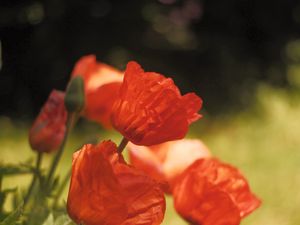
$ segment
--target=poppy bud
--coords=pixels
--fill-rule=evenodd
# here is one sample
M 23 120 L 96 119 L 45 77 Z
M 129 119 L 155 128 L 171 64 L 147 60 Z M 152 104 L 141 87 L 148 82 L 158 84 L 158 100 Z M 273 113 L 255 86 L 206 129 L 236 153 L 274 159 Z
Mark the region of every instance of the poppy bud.
M 63 139 L 66 130 L 66 126 L 67 112 L 64 105 L 64 98 L 65 94 L 61 91 L 53 90 L 50 94 L 47 100 L 33 124 L 30 130 L 29 135 L 29 142 L 33 150 L 41 152 L 50 152 L 56 150 L 60 145 Z
M 66 91 L 65 102 L 65 106 L 68 112 L 79 112 L 83 109 L 85 100 L 84 97 L 84 86 L 83 79 L 79 76 L 72 78 L 69 83 Z

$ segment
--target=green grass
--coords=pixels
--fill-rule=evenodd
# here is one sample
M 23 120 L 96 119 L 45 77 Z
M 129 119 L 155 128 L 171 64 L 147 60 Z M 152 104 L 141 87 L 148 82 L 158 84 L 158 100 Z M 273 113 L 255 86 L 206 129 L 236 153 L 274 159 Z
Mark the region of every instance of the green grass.
M 201 138 L 209 147 L 215 156 L 240 168 L 248 179 L 253 191 L 262 199 L 263 203 L 259 209 L 242 221 L 242 225 L 293 225 L 300 224 L 300 216 L 298 212 L 300 207 L 300 99 L 298 95 L 286 90 L 276 90 L 266 86 L 260 86 L 257 91 L 255 105 L 250 107 L 244 112 L 233 115 L 226 115 L 216 118 L 205 117 L 192 127 L 189 137 Z M 0 160 L 6 163 L 10 162 L 14 163 L 19 162 L 34 156 L 28 145 L 27 138 L 27 126 L 15 123 L 6 118 L 0 118 L 0 126 L 2 130 L 0 137 Z M 89 142 L 98 138 L 103 139 L 110 138 L 118 143 L 120 137 L 116 132 L 110 133 L 104 132 L 94 126 L 76 130 L 67 146 L 67 150 L 64 155 L 63 162 L 58 169 L 58 174 L 64 174 L 71 165 L 71 153 L 84 142 Z M 172 199 L 168 196 L 167 201 L 168 206 L 164 224 L 179 225 L 186 223 L 177 216 L 172 205 Z M 28 177 L 15 177 L 4 180 L 4 187 L 13 187 L 26 184 Z M 45 166 L 50 162 L 50 155 L 45 158 Z

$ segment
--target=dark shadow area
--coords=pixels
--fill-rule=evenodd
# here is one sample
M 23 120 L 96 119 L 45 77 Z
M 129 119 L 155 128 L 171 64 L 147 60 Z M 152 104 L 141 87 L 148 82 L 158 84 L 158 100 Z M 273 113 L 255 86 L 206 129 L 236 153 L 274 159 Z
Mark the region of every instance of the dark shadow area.
M 1 0 L 0 5 L 0 30 L 1 52 L 0 89 L 0 115 L 23 119 L 33 118 L 53 88 L 63 90 L 67 83 L 74 64 L 81 56 L 88 54 L 96 54 L 99 60 L 123 69 L 129 60 L 137 60 L 146 70 L 159 72 L 174 79 L 183 92 L 196 91 L 204 100 L 204 108 L 210 114 L 234 110 L 242 110 L 248 107 L 251 102 L 256 84 L 262 81 L 275 85 L 288 87 L 286 69 L 289 59 L 286 54 L 286 46 L 300 37 L 300 2 L 295 0 L 280 0 L 275 2 L 256 0 L 201 1 L 197 0 L 162 0 L 158 1 L 148 0 L 46 0 L 42 1 L 32 0 Z

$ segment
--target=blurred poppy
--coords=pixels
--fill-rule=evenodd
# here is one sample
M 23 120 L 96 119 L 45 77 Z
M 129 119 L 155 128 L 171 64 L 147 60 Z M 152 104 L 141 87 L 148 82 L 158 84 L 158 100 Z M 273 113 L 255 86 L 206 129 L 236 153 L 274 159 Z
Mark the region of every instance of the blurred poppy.
M 83 114 L 86 118 L 97 122 L 101 124 L 107 128 L 111 126 L 110 119 L 112 107 L 116 98 L 123 79 L 123 73 L 120 71 L 106 64 L 96 61 L 95 55 L 89 55 L 81 58 L 76 64 L 72 72 L 72 77 L 78 76 L 82 76 L 84 81 L 85 97 L 85 106 Z
M 218 159 L 212 158 L 196 160 L 192 165 L 183 172 L 176 182 L 173 192 L 175 207 L 179 214 L 192 224 L 211 225 L 235 225 L 239 224 L 241 219 L 260 206 L 261 202 L 251 191 L 247 181 L 243 175 L 235 167 L 221 162 Z
M 164 195 L 155 181 L 148 177 L 143 173 L 127 165 L 121 155 L 118 154 L 116 145 L 110 141 L 105 141 L 97 145 L 86 145 L 79 151 L 73 154 L 72 174 L 67 204 L 67 209 L 70 216 L 76 223 L 82 223 L 86 225 L 97 225 L 101 224 L 114 225 L 131 225 L 135 224 L 146 225 L 157 225 L 161 223 L 163 219 L 165 208 L 165 204 Z
M 64 105 L 64 98 L 65 94 L 61 91 L 53 90 L 50 94 L 47 100 L 33 124 L 29 132 L 29 141 L 31 148 L 39 152 L 51 152 L 57 149 L 60 145 L 64 137 L 66 129 L 67 112 Z
M 199 140 L 195 139 L 182 139 L 184 140 L 179 140 L 167 142 L 157 145 L 147 147 L 134 145 L 133 143 L 129 143 L 128 147 L 130 160 L 133 166 L 137 168 L 142 170 L 149 175 L 160 182 L 163 186 L 165 191 L 169 192 L 177 178 L 185 169 L 198 159 L 203 158 L 210 157 L 210 152 L 203 142 Z
M 140 65 L 135 62 L 129 62 L 125 71 L 124 80 L 120 89 L 119 96 L 113 108 L 112 115 L 112 124 L 124 137 L 135 144 L 148 146 L 162 143 L 164 142 L 183 138 L 187 133 L 189 125 L 201 117 L 198 113 L 202 105 L 202 101 L 198 96 L 193 93 L 189 93 L 183 96 L 181 95 L 179 90 L 174 83 L 172 79 L 163 77 L 164 76 L 154 72 L 144 72 Z

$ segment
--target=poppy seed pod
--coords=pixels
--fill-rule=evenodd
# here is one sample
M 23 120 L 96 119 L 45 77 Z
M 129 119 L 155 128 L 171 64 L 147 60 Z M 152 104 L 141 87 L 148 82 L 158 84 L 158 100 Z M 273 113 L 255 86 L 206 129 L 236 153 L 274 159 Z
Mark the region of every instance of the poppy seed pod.
M 72 78 L 69 83 L 67 87 L 65 99 L 65 106 L 68 112 L 72 113 L 73 112 L 80 112 L 84 107 L 85 102 L 84 93 L 84 87 L 83 80 L 79 75 L 78 77 Z

